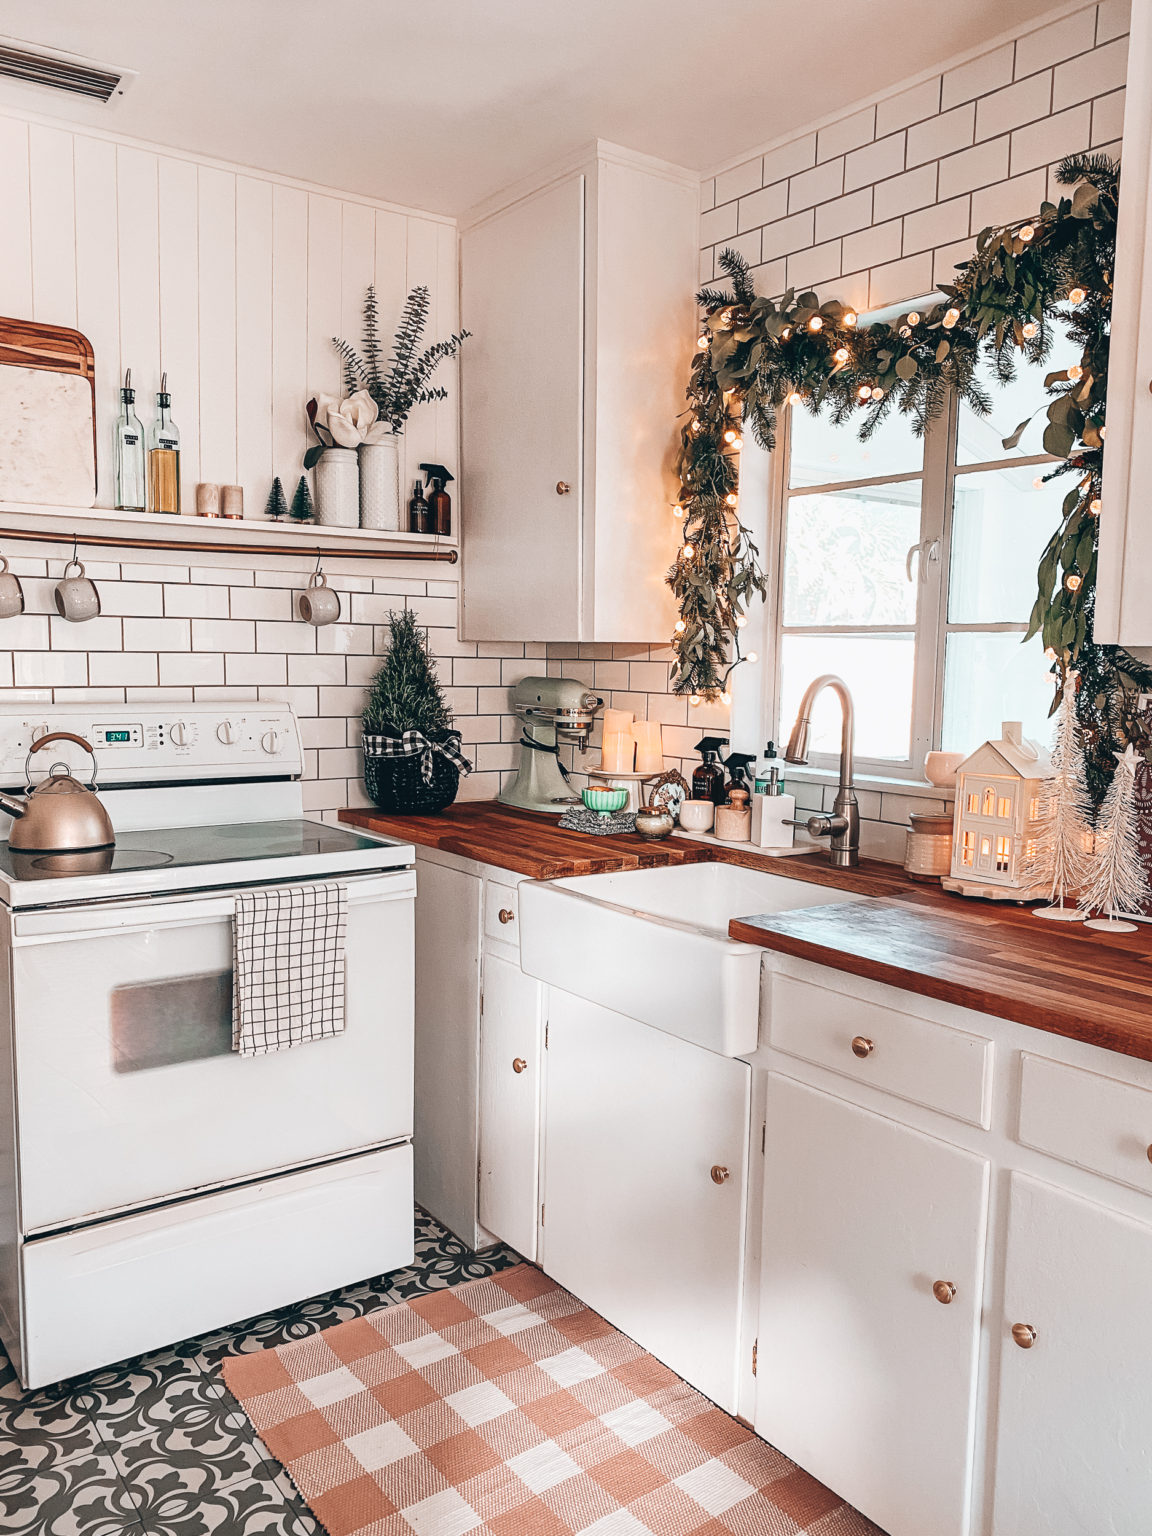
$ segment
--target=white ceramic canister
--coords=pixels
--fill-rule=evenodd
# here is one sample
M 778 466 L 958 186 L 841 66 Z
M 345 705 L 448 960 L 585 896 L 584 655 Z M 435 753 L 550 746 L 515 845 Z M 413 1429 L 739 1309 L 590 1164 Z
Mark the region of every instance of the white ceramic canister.
M 360 472 L 359 507 L 361 527 L 372 530 L 394 532 L 401 529 L 401 510 L 400 506 L 398 436 L 393 434 L 378 443 L 364 444 L 359 448 Z
M 359 467 L 357 450 L 350 448 L 327 448 L 321 456 L 314 469 L 316 521 L 321 525 L 355 528 L 359 525 Z

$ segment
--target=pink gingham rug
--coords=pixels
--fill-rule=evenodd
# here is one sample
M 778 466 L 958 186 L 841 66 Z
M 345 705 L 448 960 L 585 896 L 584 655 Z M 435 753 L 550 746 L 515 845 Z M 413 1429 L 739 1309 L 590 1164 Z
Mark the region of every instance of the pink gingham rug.
M 299 1341 L 224 1362 L 225 1382 L 330 1536 L 671 1536 L 878 1536 L 877 1528 L 533 1267 L 524 1265 L 351 1320 Z

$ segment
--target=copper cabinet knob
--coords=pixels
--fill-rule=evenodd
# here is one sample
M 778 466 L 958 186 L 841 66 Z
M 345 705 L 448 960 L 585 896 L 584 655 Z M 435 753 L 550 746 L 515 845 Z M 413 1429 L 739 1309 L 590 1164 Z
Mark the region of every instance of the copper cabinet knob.
M 1150 1162 L 1152 1162 L 1152 1144 L 1149 1144 L 1146 1150 L 1146 1154 Z
M 720 1165 L 713 1165 L 710 1171 L 710 1175 L 712 1180 L 715 1184 L 720 1185 L 727 1181 L 730 1176 L 730 1172 L 727 1167 Z
M 851 1040 L 851 1049 L 854 1055 L 862 1059 L 868 1057 L 873 1051 L 875 1047 L 873 1041 L 866 1037 L 858 1035 Z
M 561 496 L 569 494 L 571 490 L 570 484 L 561 480 L 556 483 L 556 494 Z
M 932 1287 L 933 1295 L 938 1302 L 945 1305 L 950 1304 L 956 1294 L 956 1285 L 948 1280 L 937 1280 Z
M 519 1074 L 524 1072 L 528 1066 L 527 1061 L 523 1058 L 518 1057 L 513 1060 L 512 1066 L 515 1073 Z
M 1011 1331 L 1014 1342 L 1023 1349 L 1029 1349 L 1034 1345 L 1037 1335 L 1036 1330 L 1032 1325 L 1025 1323 L 1018 1323 L 1013 1325 Z
M 506 925 L 515 921 L 515 914 L 513 909 L 500 909 L 498 915 L 499 921 L 502 925 Z

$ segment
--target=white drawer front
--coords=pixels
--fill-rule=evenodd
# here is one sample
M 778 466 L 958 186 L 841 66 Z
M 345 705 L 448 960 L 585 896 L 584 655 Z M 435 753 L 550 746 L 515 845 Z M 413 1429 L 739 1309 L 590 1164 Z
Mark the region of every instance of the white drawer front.
M 485 886 L 484 909 L 484 929 L 487 936 L 519 948 L 519 912 L 517 887 L 488 880 Z
M 403 1145 L 27 1244 L 22 1255 L 24 1364 L 27 1386 L 34 1388 L 94 1369 L 261 1312 L 407 1265 L 413 1258 L 411 1146 Z
M 990 1040 L 917 1016 L 779 974 L 772 974 L 769 1040 L 776 1048 L 892 1094 L 985 1128 L 989 1125 L 993 1048 Z
M 1026 1145 L 1129 1186 L 1152 1194 L 1152 1090 L 1027 1053 L 1022 1056 L 1022 1071 L 1019 1140 Z

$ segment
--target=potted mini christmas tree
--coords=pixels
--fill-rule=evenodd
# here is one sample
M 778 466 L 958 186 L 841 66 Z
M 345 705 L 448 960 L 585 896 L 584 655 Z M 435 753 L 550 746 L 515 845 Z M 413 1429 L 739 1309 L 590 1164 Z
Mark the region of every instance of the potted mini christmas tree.
M 456 799 L 460 774 L 470 772 L 472 765 L 460 752 L 460 733 L 452 728 L 453 717 L 445 701 L 427 639 L 411 610 L 389 613 L 390 638 L 386 656 L 371 686 L 362 719 L 366 790 L 379 809 L 400 814 L 432 814 L 442 810 Z

